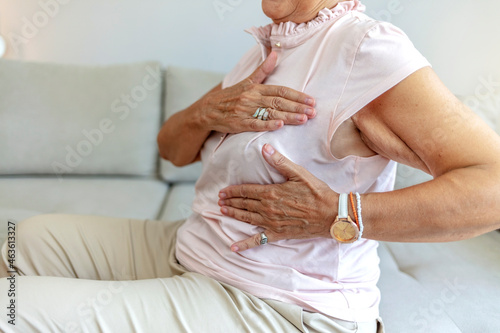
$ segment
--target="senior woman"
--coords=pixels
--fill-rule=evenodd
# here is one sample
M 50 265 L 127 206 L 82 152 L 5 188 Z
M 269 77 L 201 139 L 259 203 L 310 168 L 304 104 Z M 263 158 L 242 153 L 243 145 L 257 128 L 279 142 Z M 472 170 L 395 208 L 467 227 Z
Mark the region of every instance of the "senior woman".
M 258 42 L 220 84 L 188 108 L 170 117 L 157 137 L 161 156 L 180 166 L 202 159 L 204 168 L 197 185 L 192 215 L 185 221 L 167 225 L 158 221 L 126 221 L 112 218 L 66 215 L 44 215 L 21 222 L 16 269 L 24 276 L 19 278 L 20 312 L 17 319 L 24 331 L 113 332 L 383 332 L 378 310 L 380 295 L 376 285 L 379 275 L 376 240 L 412 242 L 449 241 L 472 237 L 500 227 L 500 138 L 445 88 L 424 59 L 402 32 L 390 24 L 374 21 L 363 14 L 364 6 L 358 1 L 318 0 L 262 0 L 264 13 L 274 21 L 270 25 L 249 30 Z M 396 161 L 427 171 L 435 180 L 402 190 L 393 191 Z M 1 330 L 15 332 L 2 315 Z M 7 247 L 3 246 L 4 262 L 8 262 Z M 105 302 L 98 297 L 108 291 Z

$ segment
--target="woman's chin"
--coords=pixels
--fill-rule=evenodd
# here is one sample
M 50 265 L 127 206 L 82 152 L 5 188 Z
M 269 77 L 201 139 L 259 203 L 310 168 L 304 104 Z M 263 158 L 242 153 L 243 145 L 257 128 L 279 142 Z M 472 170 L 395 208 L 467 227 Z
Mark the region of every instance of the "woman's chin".
M 280 15 L 271 15 L 266 14 L 266 16 L 270 18 L 275 24 L 278 24 L 284 22 L 290 21 L 290 20 L 287 15 L 284 17 Z
M 278 4 L 271 4 L 267 5 L 264 0 L 262 5 L 262 9 L 264 14 L 271 19 L 275 23 L 279 23 L 289 21 L 289 19 L 288 19 L 293 12 L 293 10 L 286 10 L 283 8 Z

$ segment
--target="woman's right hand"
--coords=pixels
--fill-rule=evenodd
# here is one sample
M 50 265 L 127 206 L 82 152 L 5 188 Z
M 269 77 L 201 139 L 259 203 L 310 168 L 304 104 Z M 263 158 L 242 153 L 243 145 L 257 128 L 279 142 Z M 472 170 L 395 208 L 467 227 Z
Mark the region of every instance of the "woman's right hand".
M 269 74 L 270 75 L 276 66 L 277 56 L 276 52 L 271 52 L 264 62 L 247 78 L 233 86 L 207 94 L 204 99 L 203 116 L 204 123 L 212 130 L 224 133 L 238 133 L 250 131 L 270 131 L 278 129 L 286 125 L 300 125 L 305 123 L 316 115 L 314 98 L 306 94 L 287 87 L 262 84 Z M 267 121 L 252 117 L 257 109 L 262 107 L 266 108 L 269 113 Z

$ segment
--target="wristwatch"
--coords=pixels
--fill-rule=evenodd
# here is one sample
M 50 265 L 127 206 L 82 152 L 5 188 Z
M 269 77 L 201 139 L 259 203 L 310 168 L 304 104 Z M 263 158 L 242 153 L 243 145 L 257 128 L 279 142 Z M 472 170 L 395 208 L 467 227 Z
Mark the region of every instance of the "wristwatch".
M 335 220 L 332 224 L 330 229 L 330 233 L 333 238 L 342 243 L 352 243 L 359 239 L 359 231 L 358 227 L 355 222 L 354 223 L 348 214 L 348 195 L 344 193 L 339 195 L 339 202 L 338 215 Z

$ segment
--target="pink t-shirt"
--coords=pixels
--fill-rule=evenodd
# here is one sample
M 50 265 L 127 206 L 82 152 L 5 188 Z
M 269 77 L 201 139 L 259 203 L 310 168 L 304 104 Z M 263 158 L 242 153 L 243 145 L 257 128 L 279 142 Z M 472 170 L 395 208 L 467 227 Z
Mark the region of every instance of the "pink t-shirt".
M 267 55 L 267 45 L 278 53 L 278 65 L 264 84 L 287 86 L 315 97 L 317 116 L 301 126 L 288 126 L 273 132 L 248 132 L 237 134 L 212 133 L 202 148 L 203 171 L 196 185 L 196 196 L 192 207 L 194 212 L 179 230 L 176 251 L 178 261 L 188 269 L 206 275 L 257 296 L 296 304 L 307 310 L 350 321 L 369 321 L 377 318 L 380 293 L 376 285 L 379 277 L 377 241 L 363 239 L 352 244 L 342 244 L 333 239 L 282 240 L 239 253 L 230 252 L 230 245 L 260 232 L 261 228 L 221 215 L 218 203 L 218 191 L 229 185 L 250 183 L 257 184 L 284 183 L 284 177 L 266 163 L 261 154 L 262 146 L 268 142 L 292 161 L 304 167 L 338 193 L 391 191 L 394 185 L 396 163 L 377 155 L 366 158 L 353 156 L 337 159 L 330 153 L 330 141 L 339 125 L 377 97 L 417 70 L 430 64 L 420 54 L 402 31 L 390 24 L 376 21 L 363 14 L 364 6 L 356 0 L 343 2 L 331 9 L 324 8 L 314 20 L 302 24 L 288 23 L 274 24 L 248 30 L 258 42 L 223 80 L 223 88 L 234 85 L 251 74 Z

